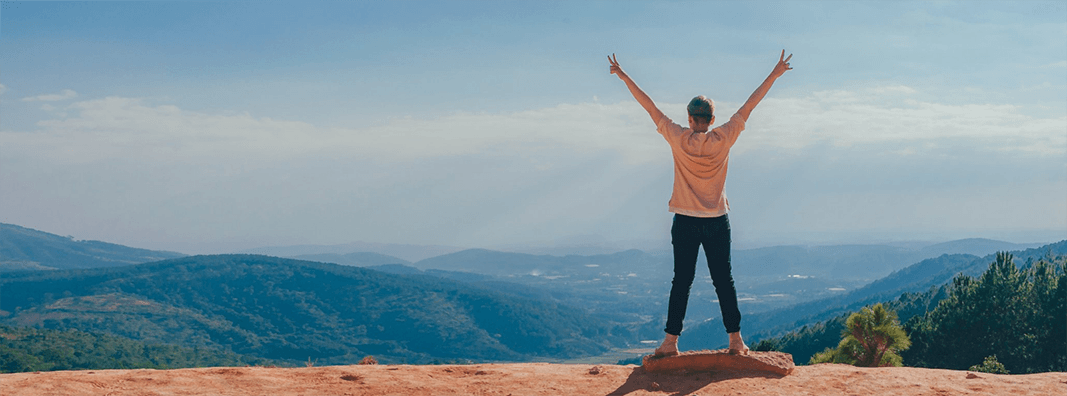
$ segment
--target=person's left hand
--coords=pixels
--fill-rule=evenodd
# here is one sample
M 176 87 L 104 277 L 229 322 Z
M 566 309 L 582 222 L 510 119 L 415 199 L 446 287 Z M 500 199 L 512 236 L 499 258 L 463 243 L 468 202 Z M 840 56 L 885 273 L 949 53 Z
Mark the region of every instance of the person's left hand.
M 626 75 L 617 61 L 614 53 L 610 56 L 608 58 L 610 65 L 609 70 L 611 74 L 615 74 L 621 78 L 622 78 Z

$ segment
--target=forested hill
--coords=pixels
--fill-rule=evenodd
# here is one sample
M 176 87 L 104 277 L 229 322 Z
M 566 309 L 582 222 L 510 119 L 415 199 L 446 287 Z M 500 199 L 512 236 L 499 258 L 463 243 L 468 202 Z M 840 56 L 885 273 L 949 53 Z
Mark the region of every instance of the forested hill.
M 1067 311 L 1067 255 L 1048 255 L 1036 260 L 1027 260 L 1019 265 L 1010 254 L 1001 254 L 977 277 L 960 272 L 948 283 L 924 293 L 906 293 L 896 300 L 887 302 L 885 306 L 896 314 L 911 342 L 910 348 L 901 352 L 904 364 L 909 366 L 965 370 L 991 358 L 1011 373 L 1026 373 L 1067 370 L 1067 356 L 1065 327 Z M 756 345 L 756 350 L 777 350 L 791 353 L 798 364 L 805 364 L 815 354 L 839 345 L 849 313 L 845 313 L 833 319 L 798 329 L 782 336 L 763 340 Z
M 857 310 L 865 305 L 893 300 L 905 293 L 920 293 L 949 282 L 958 274 L 977 276 L 984 272 L 995 258 L 995 254 L 980 257 L 967 254 L 947 254 L 936 258 L 927 259 L 897 271 L 886 277 L 843 295 L 801 303 L 791 306 L 744 316 L 742 320 L 742 326 L 750 338 L 755 340 L 780 336 L 787 332 L 805 325 L 809 325 L 836 317 L 844 313 Z M 727 340 L 719 317 L 697 325 L 687 332 L 687 336 L 680 338 L 680 346 L 689 349 L 717 348 Z M 1067 240 L 1035 248 L 1013 251 L 1016 263 L 1021 266 L 1051 254 L 1055 256 L 1067 254 Z
M 0 373 L 60 370 L 135 369 L 140 368 L 165 369 L 220 366 L 270 365 L 280 363 L 260 358 L 240 355 L 209 348 L 187 348 L 170 345 L 146 343 L 112 335 L 88 333 L 72 329 L 63 331 L 46 329 L 18 328 L 0 325 Z
M 0 282 L 0 321 L 15 325 L 114 333 L 134 339 L 191 346 L 220 347 L 241 354 L 293 361 L 306 361 L 309 357 L 321 364 L 355 363 L 368 354 L 384 362 L 422 363 L 459 360 L 494 361 L 517 361 L 540 357 L 574 357 L 605 352 L 614 338 L 606 322 L 575 308 L 493 292 L 458 282 L 426 276 L 388 274 L 363 268 L 254 255 L 221 255 L 189 257 L 126 267 L 7 274 Z
M 77 241 L 70 238 L 10 224 L 0 223 L 0 272 L 24 270 L 44 270 L 86 268 L 121 266 L 181 257 L 183 254 L 172 252 L 141 249 L 98 241 Z

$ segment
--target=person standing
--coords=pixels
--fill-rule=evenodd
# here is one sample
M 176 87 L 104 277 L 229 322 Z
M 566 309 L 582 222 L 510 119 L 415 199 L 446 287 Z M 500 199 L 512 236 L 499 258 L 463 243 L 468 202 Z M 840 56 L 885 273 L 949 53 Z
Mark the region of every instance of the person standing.
M 678 355 L 677 341 L 682 329 L 700 246 L 704 247 L 710 273 L 719 301 L 723 322 L 730 339 L 729 352 L 733 354 L 747 354 L 749 350 L 740 333 L 741 318 L 730 264 L 731 236 L 728 214 L 729 206 L 724 190 L 730 150 L 742 131 L 753 109 L 763 98 L 777 79 L 791 68 L 784 49 L 778 62 L 770 74 L 726 124 L 710 129 L 715 120 L 714 103 L 703 95 L 693 98 L 687 106 L 689 128 L 683 127 L 667 117 L 622 69 L 613 53 L 609 58 L 610 71 L 623 81 L 639 104 L 646 110 L 671 148 L 674 164 L 674 184 L 668 210 L 675 214 L 671 231 L 674 259 L 674 274 L 669 300 L 664 342 L 653 352 L 655 356 Z

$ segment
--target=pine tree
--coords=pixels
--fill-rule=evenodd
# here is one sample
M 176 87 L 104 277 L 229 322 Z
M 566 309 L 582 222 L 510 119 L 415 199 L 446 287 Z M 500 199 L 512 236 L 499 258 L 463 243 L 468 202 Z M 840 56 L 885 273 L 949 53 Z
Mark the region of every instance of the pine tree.
M 1067 323 L 1065 304 L 1067 289 L 1067 274 L 1064 257 L 1048 257 L 1035 263 L 1029 261 L 1022 270 L 1016 266 L 1012 254 L 998 252 L 995 260 L 978 279 L 959 274 L 953 281 L 949 296 L 923 318 L 908 323 L 907 330 L 914 346 L 904 354 L 911 366 L 956 369 L 966 369 L 992 355 L 1010 371 L 1016 373 L 1025 373 L 1067 370 L 1067 349 L 1065 341 L 1064 328 Z

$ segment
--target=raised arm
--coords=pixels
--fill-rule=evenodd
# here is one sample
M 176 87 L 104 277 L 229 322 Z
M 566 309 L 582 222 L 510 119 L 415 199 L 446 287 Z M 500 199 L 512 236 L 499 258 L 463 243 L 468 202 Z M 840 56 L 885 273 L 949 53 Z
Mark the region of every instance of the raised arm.
M 649 96 L 637 86 L 635 82 L 624 72 L 613 54 L 612 56 L 608 58 L 610 65 L 610 73 L 615 74 L 626 84 L 633 96 L 644 109 L 648 112 L 654 123 L 658 123 L 664 114 L 657 108 L 655 104 Z
M 787 70 L 792 70 L 788 62 L 792 58 L 792 53 L 787 58 L 783 48 L 780 60 L 770 74 L 737 112 L 747 121 L 751 112 L 755 107 L 764 97 L 778 77 L 782 76 Z

